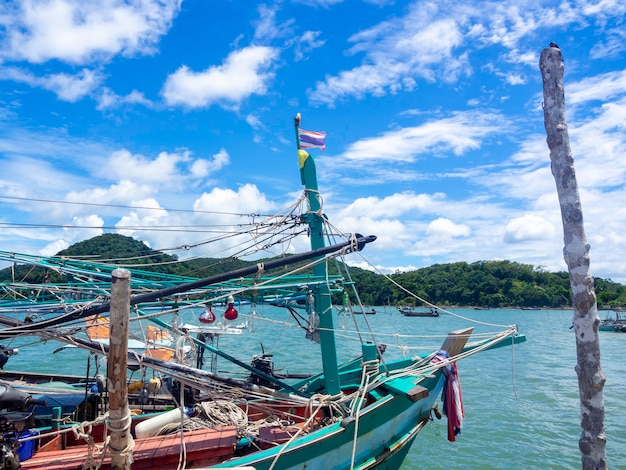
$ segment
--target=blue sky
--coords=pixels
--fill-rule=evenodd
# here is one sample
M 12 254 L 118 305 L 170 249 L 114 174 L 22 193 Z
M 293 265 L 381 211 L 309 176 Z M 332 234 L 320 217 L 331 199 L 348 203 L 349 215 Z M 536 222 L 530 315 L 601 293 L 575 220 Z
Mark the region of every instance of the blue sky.
M 552 270 L 564 270 L 562 225 L 543 124 L 541 76 L 538 65 L 540 52 L 553 41 L 559 44 L 565 60 L 565 87 L 568 124 L 594 275 L 626 283 L 626 50 L 625 3 L 621 1 L 471 1 L 309 0 L 260 3 L 236 0 L 21 0 L 0 4 L 0 250 L 49 255 L 77 242 L 112 230 L 135 237 L 158 249 L 183 247 L 209 237 L 200 231 L 162 230 L 166 227 L 199 227 L 222 221 L 226 213 L 273 213 L 293 203 L 301 193 L 292 117 L 300 111 L 303 129 L 327 132 L 326 151 L 314 151 L 326 216 L 342 231 L 378 235 L 363 255 L 383 272 L 414 269 L 438 263 L 506 259 Z M 205 245 L 189 251 L 171 250 L 180 257 L 218 255 Z

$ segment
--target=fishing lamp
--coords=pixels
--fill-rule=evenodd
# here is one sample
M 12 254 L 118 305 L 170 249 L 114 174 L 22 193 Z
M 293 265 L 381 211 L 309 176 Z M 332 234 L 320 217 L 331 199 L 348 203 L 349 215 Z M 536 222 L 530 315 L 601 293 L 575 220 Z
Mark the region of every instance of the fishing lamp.
M 238 317 L 238 313 L 236 309 L 234 307 L 234 299 L 232 295 L 227 296 L 227 305 L 228 305 L 226 310 L 224 313 L 224 318 L 229 321 L 233 321 L 234 320 Z
M 211 324 L 215 322 L 216 318 L 215 314 L 212 312 L 211 305 L 209 304 L 204 312 L 200 315 L 199 319 L 200 323 Z

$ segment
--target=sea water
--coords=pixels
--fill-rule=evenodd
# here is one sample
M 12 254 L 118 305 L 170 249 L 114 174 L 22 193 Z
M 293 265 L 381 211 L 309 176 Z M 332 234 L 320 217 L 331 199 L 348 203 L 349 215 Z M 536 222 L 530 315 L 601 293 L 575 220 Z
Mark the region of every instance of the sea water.
M 571 327 L 573 314 L 572 310 L 453 309 L 437 318 L 405 317 L 391 307 L 376 307 L 377 315 L 335 316 L 339 360 L 354 358 L 361 351 L 354 338 L 357 325 L 363 339 L 371 339 L 367 332 L 369 327 L 376 341 L 388 344 L 384 355 L 388 360 L 427 351 L 409 349 L 414 336 L 425 336 L 423 343 L 431 350 L 442 344 L 443 336 L 449 331 L 474 325 L 476 333 L 500 330 L 493 325 L 516 325 L 528 340 L 524 343 L 479 353 L 458 363 L 465 413 L 462 430 L 453 443 L 448 441 L 446 418 L 429 423 L 418 435 L 401 470 L 429 469 L 574 469 L 582 467 L 578 445 L 581 418 L 576 366 L 576 339 Z M 248 320 L 248 327 L 241 336 L 220 335 L 218 346 L 247 364 L 254 354 L 271 353 L 277 371 L 283 373 L 303 373 L 319 371 L 321 366 L 317 345 L 305 338 L 305 329 L 288 326 L 283 308 L 263 312 L 259 307 L 257 315 L 250 315 L 250 310 L 242 308 L 240 318 L 233 323 Z M 626 333 L 600 332 L 601 359 L 606 381 L 604 392 L 608 464 L 611 469 L 626 469 Z M 4 369 L 66 374 L 85 374 L 87 353 L 74 348 L 54 352 L 60 346 L 55 340 L 28 348 L 28 339 L 4 344 L 23 347 L 19 354 L 11 357 Z M 220 373 L 234 372 L 236 368 L 220 357 L 217 366 Z M 94 375 L 96 365 L 92 358 L 89 374 Z M 192 319 L 182 317 L 181 324 Z
M 494 323 L 517 324 L 521 333 L 527 335 L 527 341 L 509 348 L 486 351 L 459 363 L 465 413 L 462 431 L 455 443 L 448 442 L 445 418 L 426 427 L 418 437 L 402 468 L 406 470 L 429 469 L 581 469 L 581 459 L 578 444 L 581 418 L 576 367 L 576 337 L 571 327 L 573 315 L 572 310 L 486 310 L 461 312 L 473 318 Z M 605 429 L 607 437 L 607 455 L 609 468 L 626 469 L 626 421 L 623 414 L 626 409 L 626 333 L 600 332 L 601 361 L 606 380 L 604 391 L 605 409 Z

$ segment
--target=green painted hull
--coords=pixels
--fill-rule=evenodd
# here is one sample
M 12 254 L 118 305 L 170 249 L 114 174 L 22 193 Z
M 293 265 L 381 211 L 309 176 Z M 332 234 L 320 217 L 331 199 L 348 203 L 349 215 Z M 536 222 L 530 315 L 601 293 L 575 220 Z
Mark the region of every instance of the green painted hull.
M 418 433 L 430 419 L 431 410 L 435 405 L 443 387 L 443 378 L 441 370 L 433 370 L 429 377 L 422 375 L 414 377 L 408 376 L 401 376 L 382 384 L 371 390 L 369 395 L 372 402 L 365 406 L 357 416 L 350 417 L 276 448 L 256 452 L 215 466 L 215 468 L 227 468 L 250 466 L 257 470 L 273 469 L 277 470 L 322 468 L 343 469 L 399 469 Z M 340 375 L 343 387 L 351 388 L 359 385 L 352 380 L 356 377 L 356 370 L 346 370 Z M 415 388 L 417 381 L 427 392 L 422 392 L 423 397 L 415 401 L 410 399 L 410 391 Z M 412 361 L 403 360 L 393 364 L 387 364 L 387 368 L 403 368 Z

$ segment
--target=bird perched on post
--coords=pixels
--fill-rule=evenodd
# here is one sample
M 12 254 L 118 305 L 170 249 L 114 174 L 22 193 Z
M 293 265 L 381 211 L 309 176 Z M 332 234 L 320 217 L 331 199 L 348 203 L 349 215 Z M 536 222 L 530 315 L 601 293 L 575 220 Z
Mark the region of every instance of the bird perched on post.
M 549 45 L 551 48 L 555 48 L 559 49 L 559 47 L 556 43 L 552 42 L 551 41 Z

